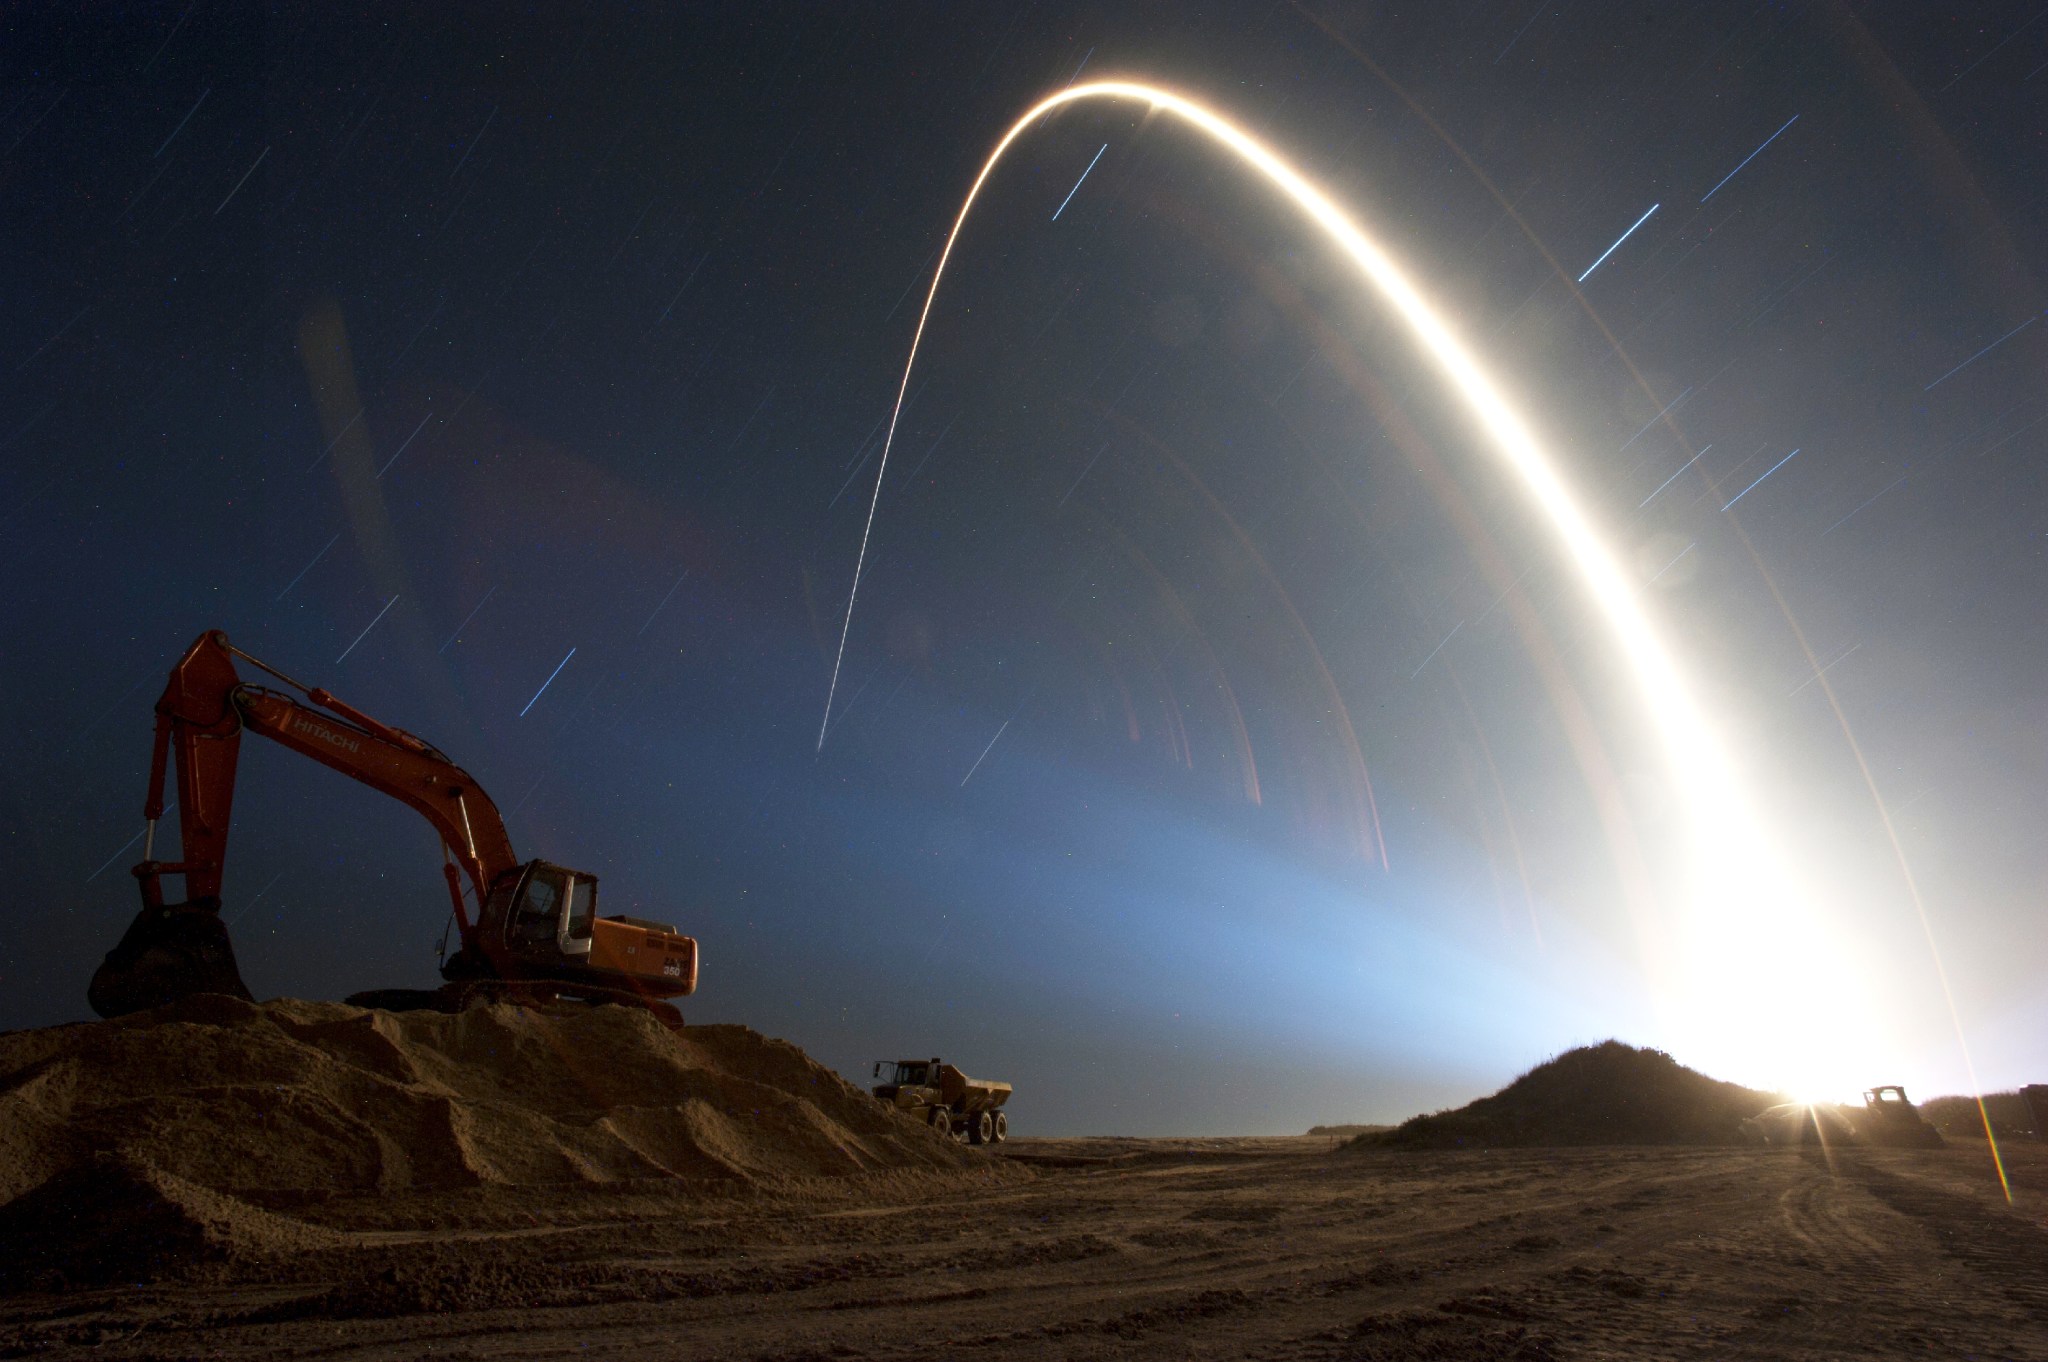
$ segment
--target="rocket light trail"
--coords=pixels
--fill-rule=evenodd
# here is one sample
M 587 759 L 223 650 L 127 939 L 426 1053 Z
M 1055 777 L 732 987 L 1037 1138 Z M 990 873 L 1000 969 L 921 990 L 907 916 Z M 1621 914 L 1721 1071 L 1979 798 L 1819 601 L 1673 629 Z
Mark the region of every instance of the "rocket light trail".
M 572 647 L 562 661 L 554 670 L 528 703 L 520 712 L 518 717 L 523 717 L 538 701 L 574 655 L 576 648 Z
M 1758 155 L 1797 121 L 1800 116 L 1796 114 L 1761 144 L 1747 157 L 1717 183 L 1700 201 L 1702 205 L 1716 193 Z
M 1077 192 L 1096 164 L 1106 151 L 1108 143 L 1105 142 L 1096 154 L 1061 204 L 1052 216 L 1052 220 L 1056 221 Z
M 1723 507 L 1724 512 L 1729 510 L 1753 489 L 1781 468 L 1801 451 L 1796 448 L 1727 503 Z
M 1652 952 L 1645 963 L 1657 982 L 1667 961 L 1682 960 L 1686 967 L 1683 1013 L 1690 1040 L 1724 1058 L 1734 1043 L 1747 1064 L 1804 1065 L 1807 1073 L 1781 1072 L 1781 1078 L 1832 1082 L 1818 1032 L 1850 1037 L 1848 975 L 1763 829 L 1759 809 L 1737 778 L 1731 758 L 1641 604 L 1618 560 L 1524 420 L 1402 269 L 1330 198 L 1254 136 L 1209 108 L 1177 92 L 1133 81 L 1102 80 L 1052 93 L 1023 112 L 997 142 L 979 170 L 949 231 L 911 343 L 881 457 L 816 746 L 822 751 L 891 446 L 923 336 L 952 253 L 983 188 L 1014 141 L 1050 111 L 1084 99 L 1132 102 L 1190 125 L 1274 188 L 1342 250 L 1469 409 L 1494 452 L 1552 530 L 1631 670 L 1689 818 L 1696 866 L 1691 910 L 1665 951 Z M 1735 979 L 1758 980 L 1757 1016 L 1746 1020 L 1728 1007 L 1727 987 Z M 1815 1033 L 1803 1048 L 1790 1042 L 1804 1028 Z M 1656 204 L 1615 245 L 1655 212 Z
M 1662 204 L 1653 204 L 1651 208 L 1647 211 L 1605 251 L 1578 277 L 1577 282 L 1583 283 L 1587 277 L 1653 214 Z

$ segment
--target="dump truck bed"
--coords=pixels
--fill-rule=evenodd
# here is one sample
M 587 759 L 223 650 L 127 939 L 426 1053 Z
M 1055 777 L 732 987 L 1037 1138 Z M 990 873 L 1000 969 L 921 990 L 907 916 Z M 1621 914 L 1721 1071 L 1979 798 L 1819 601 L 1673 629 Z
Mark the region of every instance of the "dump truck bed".
M 940 1087 L 944 1100 L 948 1105 L 964 1111 L 994 1110 L 1005 1104 L 1013 1090 L 1011 1083 L 973 1079 L 953 1065 L 942 1064 L 939 1071 Z

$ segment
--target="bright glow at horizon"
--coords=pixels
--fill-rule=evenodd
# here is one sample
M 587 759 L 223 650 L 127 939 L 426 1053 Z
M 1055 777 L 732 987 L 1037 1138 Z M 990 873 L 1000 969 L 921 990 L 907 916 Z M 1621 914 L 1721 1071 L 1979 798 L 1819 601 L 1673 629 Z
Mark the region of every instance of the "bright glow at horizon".
M 1267 146 L 1224 117 L 1180 93 L 1135 81 L 1101 80 L 1055 92 L 1022 113 L 997 143 L 976 177 L 944 244 L 907 359 L 883 451 L 818 740 L 822 749 L 889 453 L 917 354 L 945 269 L 974 203 L 1010 145 L 1049 112 L 1083 100 L 1134 101 L 1183 120 L 1255 171 L 1328 235 L 1406 325 L 1413 338 L 1461 398 L 1498 455 L 1552 529 L 1628 663 L 1689 817 L 1693 889 L 1674 929 L 1643 941 L 1646 970 L 1682 1061 L 1722 1078 L 1822 1091 L 1850 1080 L 1863 1056 L 1844 1052 L 1842 1037 L 1858 1037 L 1858 1050 L 1879 1045 L 1872 1012 L 1849 986 L 1850 969 L 1763 832 L 1758 812 L 1734 773 L 1720 740 L 1606 542 L 1572 495 L 1554 463 L 1481 365 L 1388 254 L 1327 196 Z

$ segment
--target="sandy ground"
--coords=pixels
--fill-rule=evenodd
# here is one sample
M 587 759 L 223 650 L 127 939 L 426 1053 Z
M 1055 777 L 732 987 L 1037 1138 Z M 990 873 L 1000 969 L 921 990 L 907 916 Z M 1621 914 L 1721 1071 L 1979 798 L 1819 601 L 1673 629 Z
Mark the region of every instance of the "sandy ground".
M 1983 1148 L 1820 1152 L 1657 1148 L 1435 1153 L 1336 1151 L 1328 1138 L 1216 1140 L 1012 1140 L 1001 1167 L 895 1174 L 718 1197 L 649 1191 L 477 1189 L 467 1203 L 436 1196 L 430 1220 L 470 1227 L 408 1230 L 426 1208 L 383 1196 L 293 1209 L 347 1240 L 261 1272 L 222 1264 L 186 1283 L 0 1297 L 0 1356 L 135 1358 L 318 1356 L 326 1358 L 1220 1358 L 1293 1359 L 1749 1357 L 1786 1359 L 1900 1357 L 2048 1358 L 2048 1148 L 2032 1143 L 2008 1150 L 2016 1203 L 2007 1208 Z

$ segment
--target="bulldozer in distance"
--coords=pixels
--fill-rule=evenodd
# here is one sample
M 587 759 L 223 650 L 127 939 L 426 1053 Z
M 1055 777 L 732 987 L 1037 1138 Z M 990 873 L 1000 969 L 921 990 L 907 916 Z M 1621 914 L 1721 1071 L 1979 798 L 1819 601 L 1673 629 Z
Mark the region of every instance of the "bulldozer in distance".
M 240 739 L 245 731 L 268 738 L 406 804 L 424 816 L 439 835 L 459 946 L 440 966 L 446 983 L 438 990 L 388 990 L 351 995 L 350 1002 L 373 1007 L 431 1007 L 447 1011 L 496 1000 L 534 1006 L 562 999 L 635 1005 L 680 1028 L 682 1014 L 667 1000 L 694 992 L 698 974 L 697 942 L 668 924 L 627 916 L 598 916 L 596 876 L 541 860 L 519 861 L 496 805 L 469 774 L 426 741 L 368 716 L 322 689 L 305 686 L 232 645 L 218 630 L 201 634 L 175 665 L 156 708 L 154 747 L 146 802 L 144 859 L 131 870 L 141 887 L 142 909 L 91 979 L 87 1001 L 104 1018 L 152 1008 L 194 993 L 222 993 L 250 1000 L 219 912 Z M 174 762 L 182 859 L 154 860 L 156 825 L 164 815 L 167 768 Z M 305 697 L 242 681 L 233 664 L 237 657 Z M 187 897 L 167 905 L 161 883 L 165 875 L 183 875 Z

